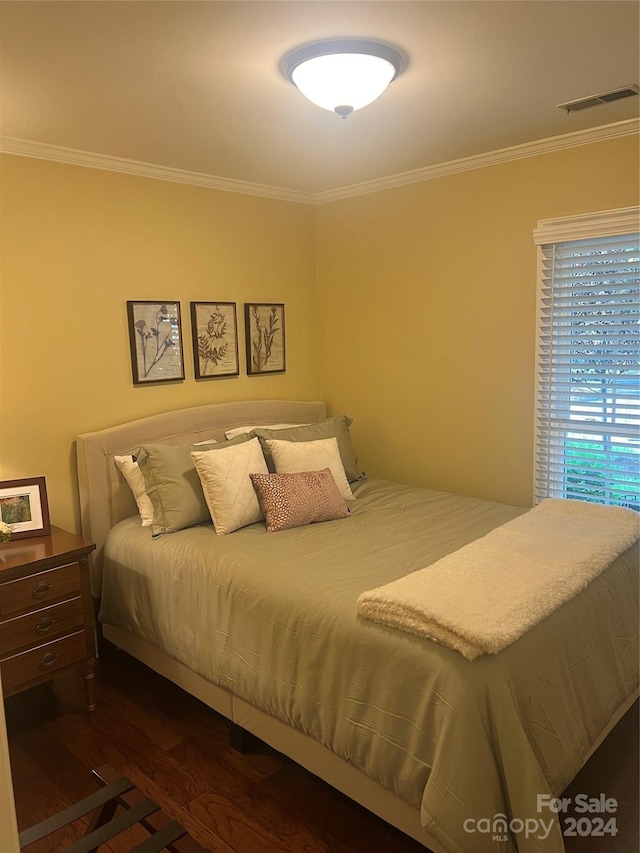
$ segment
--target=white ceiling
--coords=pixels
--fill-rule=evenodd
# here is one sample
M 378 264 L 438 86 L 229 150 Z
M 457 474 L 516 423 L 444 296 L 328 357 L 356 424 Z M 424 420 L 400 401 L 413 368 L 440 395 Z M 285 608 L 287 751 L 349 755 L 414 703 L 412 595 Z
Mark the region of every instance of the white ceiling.
M 640 4 L 632 0 L 495 0 L 381 1 L 299 0 L 136 2 L 36 2 L 0 2 L 1 71 L 0 130 L 5 136 L 291 190 L 318 193 L 474 155 L 636 117 L 640 99 L 636 97 L 568 115 L 555 105 L 639 81 Z M 409 55 L 409 66 L 378 101 L 344 120 L 307 102 L 277 69 L 281 56 L 307 41 L 343 36 L 375 38 L 397 45 Z

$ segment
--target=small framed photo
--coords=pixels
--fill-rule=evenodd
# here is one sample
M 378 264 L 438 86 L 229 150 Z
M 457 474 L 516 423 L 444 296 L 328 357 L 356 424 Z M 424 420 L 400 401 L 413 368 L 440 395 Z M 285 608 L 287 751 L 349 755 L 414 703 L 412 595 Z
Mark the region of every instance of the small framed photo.
M 286 368 L 285 333 L 285 306 L 281 303 L 245 303 L 245 334 L 246 344 L 247 374 L 252 375 L 285 372 Z
M 195 379 L 205 379 L 239 375 L 239 365 L 237 331 L 236 303 L 224 302 L 190 302 L 195 375 Z
M 127 307 L 133 378 L 134 385 L 163 382 L 185 380 L 184 368 L 180 310 L 180 302 L 142 301 L 127 301 Z
M 0 519 L 12 529 L 11 539 L 18 539 L 49 535 L 51 530 L 45 480 L 44 476 L 35 478 L 0 481 Z

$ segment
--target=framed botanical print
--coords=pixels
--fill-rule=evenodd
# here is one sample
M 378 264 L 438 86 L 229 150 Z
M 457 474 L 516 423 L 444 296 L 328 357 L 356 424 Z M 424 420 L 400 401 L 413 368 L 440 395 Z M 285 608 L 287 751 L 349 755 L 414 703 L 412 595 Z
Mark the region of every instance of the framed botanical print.
M 285 330 L 285 306 L 281 303 L 245 303 L 245 330 L 247 369 L 248 375 L 255 375 L 282 372 L 286 371 Z
M 180 308 L 179 302 L 144 301 L 127 301 L 127 306 L 133 378 L 134 384 L 147 384 L 171 381 L 185 380 L 184 370 Z
M 205 379 L 239 375 L 239 365 L 237 331 L 236 303 L 226 302 L 190 302 L 195 379 Z

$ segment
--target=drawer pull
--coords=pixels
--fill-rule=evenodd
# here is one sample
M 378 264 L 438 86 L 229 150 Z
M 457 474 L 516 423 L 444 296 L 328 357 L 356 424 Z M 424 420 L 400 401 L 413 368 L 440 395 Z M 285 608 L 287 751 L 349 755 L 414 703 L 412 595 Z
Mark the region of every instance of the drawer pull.
M 45 581 L 41 581 L 34 587 L 33 592 L 33 596 L 44 596 L 50 591 L 52 587 L 50 583 Z
M 55 623 L 55 620 L 49 616 L 42 618 L 36 626 L 36 630 L 41 633 L 46 633 L 51 630 Z
M 51 652 L 46 653 L 40 661 L 40 666 L 44 668 L 50 667 L 58 660 L 59 656 L 58 654 Z

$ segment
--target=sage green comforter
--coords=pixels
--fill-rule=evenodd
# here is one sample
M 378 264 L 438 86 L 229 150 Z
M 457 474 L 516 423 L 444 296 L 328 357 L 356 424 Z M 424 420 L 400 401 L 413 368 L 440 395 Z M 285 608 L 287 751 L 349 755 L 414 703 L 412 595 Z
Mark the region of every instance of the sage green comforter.
M 268 534 L 262 522 L 226 536 L 216 536 L 210 524 L 154 538 L 134 517 L 114 526 L 106 543 L 101 621 L 136 633 L 208 679 L 311 736 L 417 808 L 427 832 L 449 853 L 556 852 L 564 849 L 558 823 L 546 828 L 552 813 L 537 811 L 537 795 L 558 795 L 573 778 L 614 713 L 638 687 L 638 546 L 622 555 L 586 589 L 502 652 L 468 661 L 453 649 L 358 617 L 355 604 L 360 593 L 424 567 L 525 511 L 519 508 L 374 480 L 355 484 L 351 518 Z M 501 842 L 475 822 L 501 814 L 516 822 Z M 518 832 L 518 820 L 545 820 L 533 830 Z

